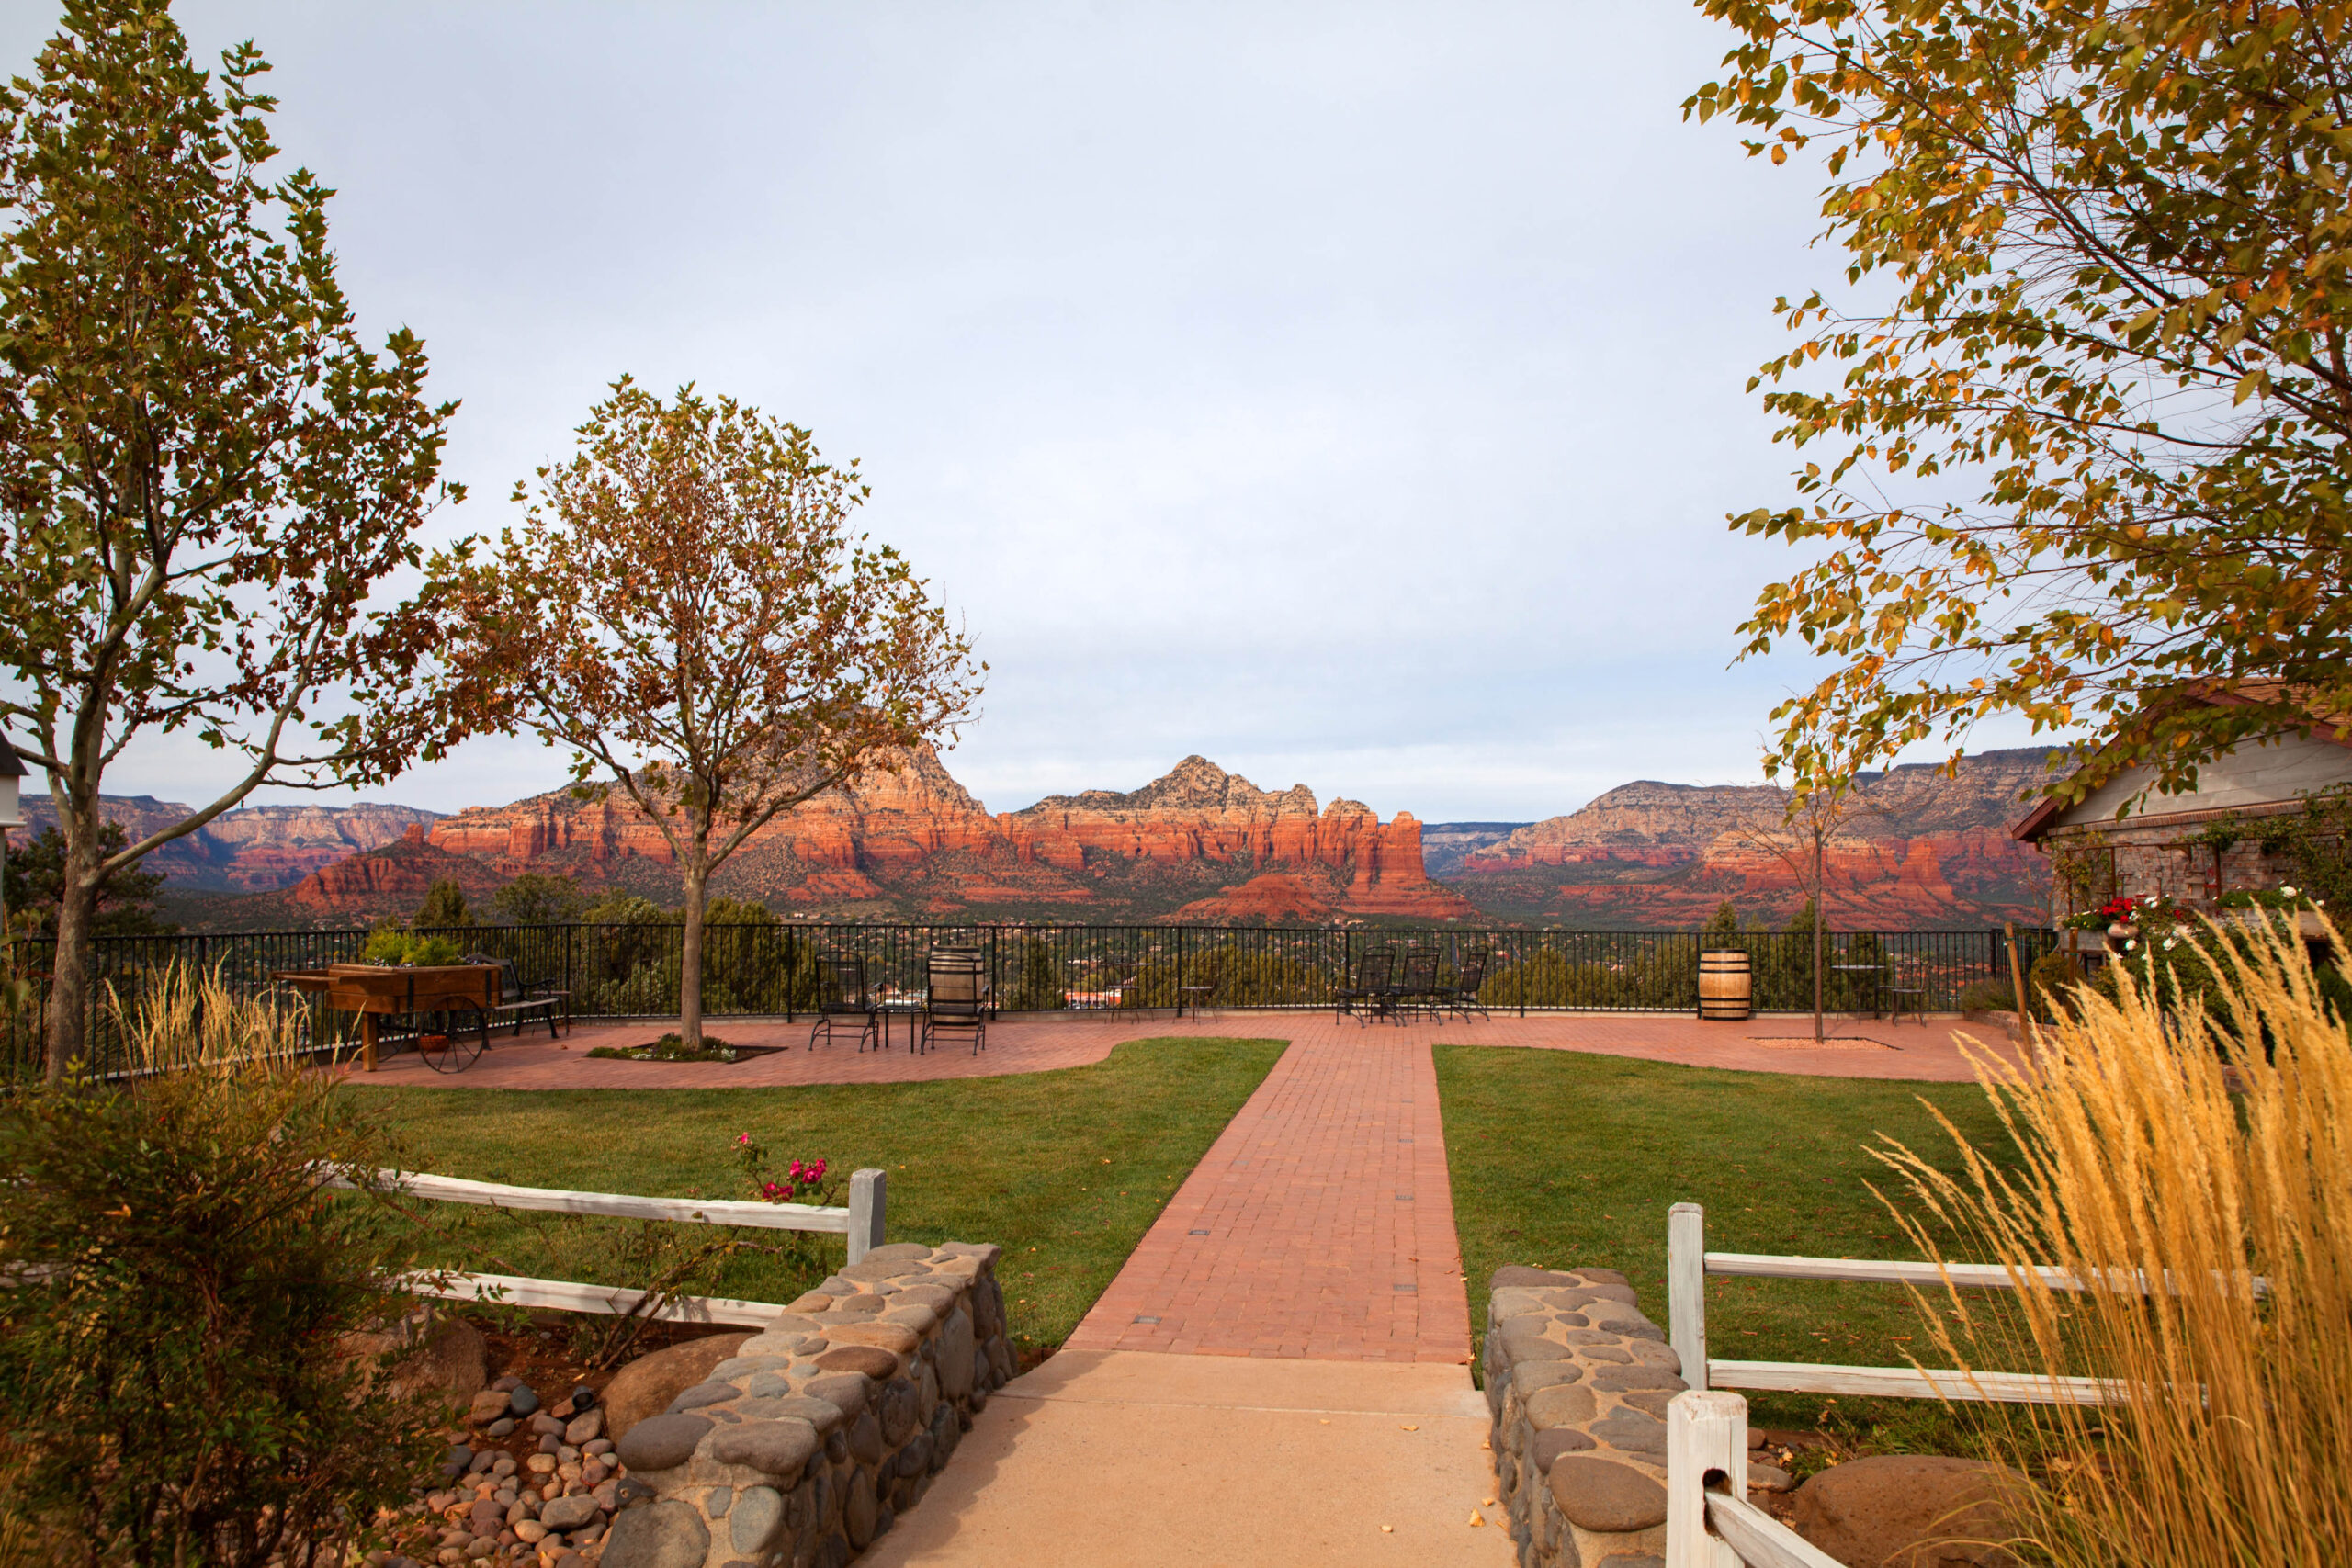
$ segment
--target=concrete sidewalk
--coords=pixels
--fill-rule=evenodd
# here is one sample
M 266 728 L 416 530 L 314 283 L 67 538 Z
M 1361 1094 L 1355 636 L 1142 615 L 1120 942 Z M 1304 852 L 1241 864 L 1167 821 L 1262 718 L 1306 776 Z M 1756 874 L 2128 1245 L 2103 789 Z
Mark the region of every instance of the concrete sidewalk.
M 1327 1361 L 1068 1349 L 997 1392 L 926 1498 L 860 1559 L 869 1568 L 1240 1568 L 1240 1564 L 1507 1568 L 1515 1557 L 1493 1490 L 1486 1404 L 1461 1366 L 1405 1362 Z

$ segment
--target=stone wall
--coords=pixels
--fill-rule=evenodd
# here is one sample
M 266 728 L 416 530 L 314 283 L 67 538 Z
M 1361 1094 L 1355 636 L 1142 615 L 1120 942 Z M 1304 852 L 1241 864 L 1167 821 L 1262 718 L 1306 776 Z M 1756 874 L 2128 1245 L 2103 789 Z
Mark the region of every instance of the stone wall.
M 1666 1413 L 1668 1400 L 1685 1388 L 1677 1355 L 1635 1304 L 1635 1293 L 1617 1271 L 1595 1269 L 1562 1272 L 1507 1266 L 1493 1276 L 1484 1354 L 1485 1386 L 1493 1418 L 1491 1446 L 1521 1568 L 1662 1568 L 1666 1514 Z
M 987 1399 L 1014 1371 L 993 1246 L 896 1244 L 876 1248 L 797 1301 L 662 1413 L 629 1427 L 617 1450 L 631 1477 L 652 1491 L 615 1520 L 601 1560 L 609 1568 L 840 1568 L 922 1497 Z

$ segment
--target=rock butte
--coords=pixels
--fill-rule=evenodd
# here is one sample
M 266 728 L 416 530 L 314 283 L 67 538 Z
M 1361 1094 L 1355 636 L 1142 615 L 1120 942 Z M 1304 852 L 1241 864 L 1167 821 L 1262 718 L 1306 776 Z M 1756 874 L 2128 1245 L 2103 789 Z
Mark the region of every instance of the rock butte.
M 1475 919 L 1476 908 L 1424 874 L 1419 821 L 1402 811 L 1385 824 L 1365 805 L 1340 798 L 1323 807 L 1306 786 L 1267 792 L 1195 755 L 1142 790 L 1049 797 L 1019 813 L 989 814 L 924 747 L 845 787 L 830 790 L 756 831 L 715 881 L 717 891 L 808 911 L 944 913 L 988 907 L 1066 908 L 1073 919 L 1162 913 L 1181 906 L 1189 918 L 1318 919 L 1340 914 Z M 671 852 L 657 827 L 622 794 L 585 801 L 564 790 L 442 818 L 395 843 L 316 872 L 286 896 L 305 908 L 361 910 L 418 897 L 436 876 L 454 876 L 472 896 L 524 873 L 571 874 L 586 886 L 616 886 L 674 897 Z

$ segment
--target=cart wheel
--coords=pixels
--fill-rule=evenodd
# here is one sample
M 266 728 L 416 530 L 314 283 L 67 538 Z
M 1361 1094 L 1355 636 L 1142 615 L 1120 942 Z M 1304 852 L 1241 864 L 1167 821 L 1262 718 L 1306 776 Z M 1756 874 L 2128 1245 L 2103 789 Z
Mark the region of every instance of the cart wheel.
M 420 1032 L 417 1050 L 426 1066 L 435 1071 L 449 1073 L 463 1072 L 487 1049 L 489 1035 L 488 1016 L 480 1005 L 462 999 L 452 1000 L 430 1018 L 431 1028 Z

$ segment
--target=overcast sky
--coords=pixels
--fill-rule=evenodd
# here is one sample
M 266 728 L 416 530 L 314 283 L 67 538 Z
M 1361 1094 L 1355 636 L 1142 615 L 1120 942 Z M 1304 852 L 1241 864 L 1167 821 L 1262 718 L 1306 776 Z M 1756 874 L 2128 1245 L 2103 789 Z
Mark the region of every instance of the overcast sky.
M 200 53 L 251 36 L 275 64 L 278 143 L 339 191 L 330 214 L 343 279 L 373 337 L 403 322 L 427 340 L 434 395 L 462 400 L 447 467 L 474 498 L 434 520 L 436 536 L 499 528 L 515 479 L 570 449 L 571 427 L 620 372 L 662 389 L 691 379 L 812 428 L 828 457 L 860 459 L 875 491 L 863 522 L 911 558 L 992 665 L 984 709 L 947 763 L 994 810 L 1085 787 L 1135 788 L 1196 751 L 1271 788 L 1297 783 L 1429 820 L 1544 818 L 1634 777 L 1711 783 L 1753 778 L 1767 710 L 1808 671 L 1802 660 L 1726 668 L 1756 589 L 1793 564 L 1783 547 L 1731 536 L 1724 513 L 1790 500 L 1789 457 L 1744 382 L 1785 341 L 1770 303 L 1838 279 L 1840 254 L 1812 248 L 1819 174 L 1748 161 L 1729 128 L 1682 123 L 1679 103 L 1715 72 L 1728 37 L 1684 5 L 845 5 L 181 4 Z M 530 742 L 482 739 L 371 795 L 440 809 L 503 802 L 560 782 L 559 759 Z M 107 791 L 194 801 L 230 768 L 193 747 L 145 745 L 109 770 Z M 7 70 L 24 72 L 55 17 L 19 3 L 0 22 Z

